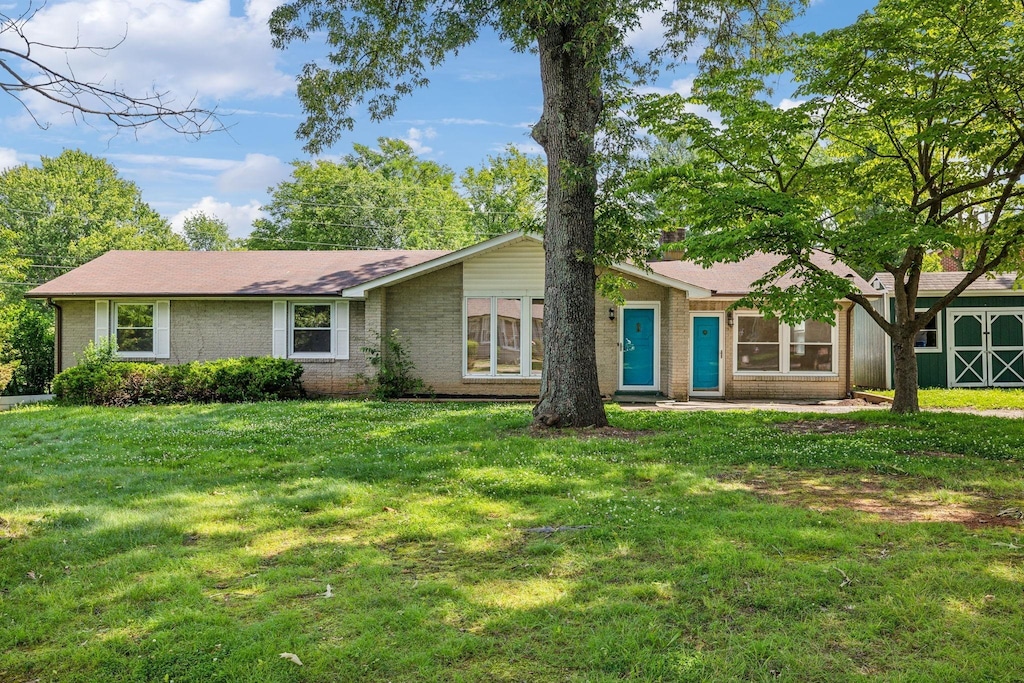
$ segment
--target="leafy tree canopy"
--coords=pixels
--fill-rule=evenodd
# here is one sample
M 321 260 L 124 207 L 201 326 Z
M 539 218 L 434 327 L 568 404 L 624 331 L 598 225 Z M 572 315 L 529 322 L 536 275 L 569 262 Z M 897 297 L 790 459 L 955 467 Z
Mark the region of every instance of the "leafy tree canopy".
M 183 234 L 190 250 L 195 251 L 221 251 L 237 249 L 241 242 L 230 237 L 227 224 L 221 219 L 203 212 L 198 212 L 187 217 L 183 224 Z
M 1019 117 L 1024 98 L 1023 7 L 1006 0 L 885 0 L 849 27 L 799 38 L 783 54 L 700 79 L 689 102 L 675 96 L 648 103 L 642 116 L 658 134 L 689 141 L 694 161 L 656 169 L 646 187 L 663 193 L 678 210 L 664 214 L 671 224 L 688 228 L 686 255 L 704 264 L 741 259 L 758 250 L 786 256 L 741 305 L 752 305 L 791 321 L 807 317 L 833 319 L 836 299 L 846 297 L 864 306 L 893 340 L 897 364 L 897 410 L 917 410 L 913 336 L 968 285 L 991 270 L 1021 270 L 1024 247 L 1024 191 L 1019 182 L 1024 169 L 1024 128 Z M 884 321 L 847 279 L 816 267 L 809 259 L 812 250 L 823 250 L 866 275 L 885 270 L 896 278 L 896 320 Z M 959 248 L 970 255 L 965 278 L 924 313 L 914 312 L 920 276 L 928 253 Z M 767 86 L 785 74 L 792 75 L 797 86 L 790 107 L 775 107 L 766 100 Z M 690 104 L 704 105 L 721 116 L 720 126 L 685 110 Z M 788 270 L 803 276 L 804 284 L 783 289 L 772 283 Z
M 543 230 L 547 175 L 546 165 L 540 156 L 525 154 L 510 144 L 504 153 L 489 157 L 479 169 L 467 168 L 461 176 L 460 181 L 467 200 L 473 211 L 473 221 L 475 232 L 481 235 L 496 235 L 516 230 L 535 232 Z
M 10 238 L 18 257 L 32 264 L 25 269 L 28 282 L 41 282 L 59 275 L 62 267 L 73 267 L 112 249 L 186 249 L 186 243 L 173 232 L 167 222 L 144 201 L 137 186 L 119 176 L 115 168 L 106 161 L 78 150 L 68 150 L 56 157 L 43 157 L 39 167 L 21 165 L 0 173 L 0 225 L 6 226 L 13 234 Z
M 264 208 L 270 218 L 257 220 L 246 245 L 251 249 L 332 249 L 389 248 L 454 249 L 476 242 L 469 207 L 456 190 L 454 173 L 444 165 L 418 159 L 409 145 L 399 140 L 381 138 L 377 150 L 359 144 L 340 161 L 293 162 L 292 179 L 281 183 L 272 190 L 271 201 Z

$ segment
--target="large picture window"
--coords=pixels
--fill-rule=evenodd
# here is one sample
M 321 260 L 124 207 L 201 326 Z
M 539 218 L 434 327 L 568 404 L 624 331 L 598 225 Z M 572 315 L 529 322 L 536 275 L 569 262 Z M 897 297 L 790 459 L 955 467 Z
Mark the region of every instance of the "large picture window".
M 519 377 L 540 376 L 543 359 L 542 331 L 543 327 L 543 300 L 524 297 L 468 297 L 465 301 L 465 375 L 472 377 Z
M 835 373 L 835 327 L 824 322 L 808 320 L 796 325 L 785 325 L 776 320 L 753 314 L 736 315 L 735 350 L 736 372 L 767 373 Z

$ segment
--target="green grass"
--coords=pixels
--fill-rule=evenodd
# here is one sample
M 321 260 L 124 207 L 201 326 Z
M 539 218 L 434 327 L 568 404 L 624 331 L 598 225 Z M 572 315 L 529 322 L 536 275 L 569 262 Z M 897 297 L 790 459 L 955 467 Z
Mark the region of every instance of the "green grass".
M 530 436 L 527 406 L 301 403 L 113 409 L 33 407 L 0 414 L 0 681 L 596 681 L 639 680 L 776 681 L 1020 681 L 1024 647 L 1024 540 L 1020 521 L 995 515 L 1008 507 L 1024 508 L 1024 421 L 959 414 L 902 417 L 871 411 L 842 417 L 848 426 L 869 428 L 835 434 L 785 432 L 799 416 L 790 414 L 610 412 L 615 427 L 643 431 L 631 440 L 584 434 L 551 438 Z M 546 525 L 590 528 L 546 534 L 525 530 Z M 279 658 L 283 651 L 298 654 L 304 667 Z
M 1024 409 L 1024 389 L 919 389 L 919 403 L 922 408 L 964 408 L 987 409 Z M 895 391 L 882 391 L 870 390 L 871 392 L 892 397 Z

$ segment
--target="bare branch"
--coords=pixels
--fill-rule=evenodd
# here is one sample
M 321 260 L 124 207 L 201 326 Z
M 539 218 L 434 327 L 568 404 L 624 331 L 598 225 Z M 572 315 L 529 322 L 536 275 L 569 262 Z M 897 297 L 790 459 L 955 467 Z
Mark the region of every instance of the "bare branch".
M 14 17 L 0 12 L 0 35 L 6 34 L 8 39 L 0 48 L 0 90 L 16 99 L 38 126 L 45 129 L 49 126 L 33 112 L 29 95 L 40 97 L 58 105 L 76 118 L 96 117 L 106 120 L 118 129 L 136 130 L 153 123 L 159 123 L 177 133 L 194 138 L 225 129 L 215 110 L 200 107 L 194 97 L 183 106 L 179 106 L 166 91 L 156 91 L 139 95 L 130 93 L 115 82 L 107 85 L 100 81 L 79 79 L 70 63 L 70 54 L 81 50 L 103 55 L 123 43 L 124 37 L 112 45 L 104 46 L 84 44 L 77 40 L 65 45 L 33 41 L 28 34 L 29 24 L 40 9 L 30 6 L 20 15 Z M 63 52 L 63 66 L 55 66 L 34 54 L 41 49 Z

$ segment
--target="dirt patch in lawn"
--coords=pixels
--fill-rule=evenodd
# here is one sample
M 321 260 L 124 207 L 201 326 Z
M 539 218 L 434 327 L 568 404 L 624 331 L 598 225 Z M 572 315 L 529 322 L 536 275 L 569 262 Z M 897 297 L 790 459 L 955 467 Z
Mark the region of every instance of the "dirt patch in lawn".
M 982 528 L 988 526 L 1022 526 L 1022 520 L 1014 515 L 999 514 L 1007 506 L 979 494 L 969 494 L 938 488 L 935 483 L 922 478 L 912 482 L 902 477 L 895 487 L 892 479 L 872 475 L 837 473 L 808 478 L 805 473 L 775 470 L 756 478 L 743 473 L 731 473 L 717 477 L 728 488 L 744 490 L 786 505 L 824 512 L 846 509 L 872 514 L 889 522 L 902 523 L 925 522 L 949 522 L 962 524 L 970 528 Z
M 882 428 L 882 426 L 855 420 L 836 418 L 829 418 L 825 419 L 803 420 L 780 423 L 775 426 L 784 433 L 802 434 L 835 434 L 854 433 L 865 430 Z

